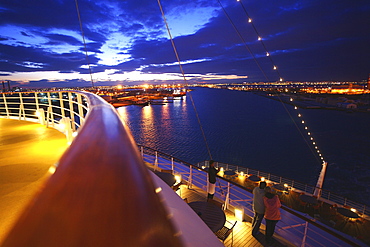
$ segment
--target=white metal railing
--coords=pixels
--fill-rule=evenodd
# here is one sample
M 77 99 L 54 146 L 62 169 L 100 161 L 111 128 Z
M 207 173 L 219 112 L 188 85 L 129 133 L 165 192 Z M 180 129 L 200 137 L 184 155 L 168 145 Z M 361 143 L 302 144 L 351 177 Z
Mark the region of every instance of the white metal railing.
M 71 143 L 73 138 L 73 134 L 83 125 L 85 117 L 88 112 L 89 107 L 86 98 L 83 93 L 75 91 L 54 91 L 52 92 L 22 92 L 2 93 L 0 96 L 0 117 L 3 118 L 23 120 L 35 122 L 54 128 L 65 134 L 69 143 Z
M 366 245 L 350 236 L 345 237 L 345 234 L 329 228 L 323 224 L 307 217 L 304 214 L 286 207 L 281 208 L 282 219 L 278 222 L 275 232 L 296 246 L 366 246 Z M 207 192 L 207 172 L 202 167 L 208 167 L 208 162 L 195 165 L 190 164 L 158 151 L 139 145 L 144 161 L 148 163 L 152 164 L 160 169 L 169 169 L 173 170 L 175 174 L 181 175 L 182 179 L 187 182 L 189 187 L 195 186 Z M 244 214 L 250 217 L 255 216 L 252 207 L 253 194 L 242 187 L 221 178 L 217 179 L 215 197 L 222 200 L 225 207 L 233 212 L 237 215 Z M 245 174 L 254 174 L 260 176 L 264 176 L 269 179 L 281 183 L 285 183 L 290 181 L 280 177 L 276 177 L 247 168 L 240 168 L 244 170 Z M 218 167 L 222 166 L 226 169 L 236 168 L 233 166 L 222 164 L 218 164 Z
M 232 170 L 238 173 L 243 172 L 244 174 L 248 174 L 263 177 L 272 182 L 282 184 L 287 184 L 288 186 L 300 191 L 310 194 L 314 194 L 316 187 L 299 181 L 279 176 L 266 172 L 244 167 L 228 164 L 218 162 L 218 166 L 222 167 L 226 170 Z M 355 209 L 359 212 L 365 215 L 370 215 L 370 209 L 367 205 L 355 202 L 349 199 L 324 189 L 321 189 L 321 193 L 320 198 L 334 203 L 339 205 L 348 206 Z M 198 167 L 206 166 L 205 161 L 197 164 Z

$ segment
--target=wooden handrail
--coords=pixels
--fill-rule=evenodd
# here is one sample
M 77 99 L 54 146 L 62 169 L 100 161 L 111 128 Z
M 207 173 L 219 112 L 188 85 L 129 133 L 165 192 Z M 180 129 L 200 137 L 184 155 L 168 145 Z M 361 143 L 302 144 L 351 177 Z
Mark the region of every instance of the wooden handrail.
M 63 155 L 55 172 L 44 185 L 42 189 L 25 210 L 1 246 L 69 246 L 183 246 L 182 240 L 176 234 L 176 230 L 169 218 L 166 210 L 160 201 L 149 173 L 141 158 L 130 132 L 122 123 L 114 108 L 95 95 L 86 93 L 91 109 L 86 117 L 84 125 L 71 145 Z

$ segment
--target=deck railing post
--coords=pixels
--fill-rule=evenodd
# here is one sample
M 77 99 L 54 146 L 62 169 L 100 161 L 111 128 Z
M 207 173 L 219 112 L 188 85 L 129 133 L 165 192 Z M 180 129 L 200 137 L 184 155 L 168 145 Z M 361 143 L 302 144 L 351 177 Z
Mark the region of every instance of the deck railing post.
M 305 225 L 304 233 L 303 237 L 301 247 L 304 247 L 306 243 L 306 240 L 308 228 L 308 223 L 306 220 Z
M 81 94 L 77 94 L 78 109 L 79 119 L 80 121 L 79 126 L 83 126 L 82 125 L 84 121 L 83 115 L 82 100 L 82 96 Z
M 50 107 L 48 107 L 46 117 L 46 125 L 48 128 L 50 123 L 51 123 L 53 127 L 54 125 L 53 116 L 52 112 L 52 108 Z
M 188 189 L 191 189 L 192 187 L 192 174 L 193 176 L 192 172 L 193 168 L 192 170 L 192 166 L 189 166 L 190 171 L 189 174 Z
M 174 170 L 174 159 L 171 155 L 171 168 L 173 172 Z
M 44 109 L 40 108 L 36 110 L 36 115 L 38 116 L 38 120 L 41 125 L 45 125 L 45 113 Z
M 59 99 L 61 111 L 62 118 L 66 117 L 65 114 L 65 112 L 63 100 L 63 96 L 62 92 L 59 92 L 58 95 L 59 95 Z
M 6 99 L 6 95 L 5 97 L 6 94 L 3 94 L 3 98 L 5 107 L 6 113 L 7 118 L 9 118 L 9 111 Z
M 72 143 L 73 139 L 73 131 L 71 127 L 71 119 L 67 117 L 65 117 L 61 119 L 61 122 L 64 126 L 64 132 L 66 136 L 67 140 L 67 143 Z
M 36 111 L 37 112 L 40 108 L 38 100 L 38 94 L 36 91 L 34 94 L 35 99 Z
M 19 93 L 20 106 L 19 109 L 19 120 L 21 120 L 22 118 L 23 115 L 23 121 L 24 120 L 26 119 L 24 106 L 23 102 L 22 93 Z
M 74 132 L 76 130 L 74 114 L 73 100 L 73 96 L 71 92 L 68 92 L 68 100 L 69 104 L 70 118 L 72 122 L 72 128 Z
M 144 155 L 143 146 L 140 146 L 141 154 L 141 155 L 144 160 Z
M 230 190 L 230 184 L 231 183 L 227 182 L 227 192 L 224 205 L 224 210 L 228 209 L 229 202 Z

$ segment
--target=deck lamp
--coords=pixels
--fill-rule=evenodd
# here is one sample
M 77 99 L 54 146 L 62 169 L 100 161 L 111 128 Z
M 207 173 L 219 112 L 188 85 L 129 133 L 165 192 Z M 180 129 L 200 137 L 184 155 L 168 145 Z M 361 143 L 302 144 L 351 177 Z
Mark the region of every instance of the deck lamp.
M 44 109 L 40 108 L 41 109 L 37 109 L 35 113 L 35 114 L 38 118 L 39 123 L 43 125 L 45 125 L 45 114 Z
M 236 219 L 240 220 L 238 221 L 243 221 L 244 219 L 244 209 L 242 208 L 235 208 L 234 214 L 235 214 Z
M 177 184 L 181 183 L 182 179 L 180 174 L 176 174 L 178 175 L 175 175 L 176 184 Z

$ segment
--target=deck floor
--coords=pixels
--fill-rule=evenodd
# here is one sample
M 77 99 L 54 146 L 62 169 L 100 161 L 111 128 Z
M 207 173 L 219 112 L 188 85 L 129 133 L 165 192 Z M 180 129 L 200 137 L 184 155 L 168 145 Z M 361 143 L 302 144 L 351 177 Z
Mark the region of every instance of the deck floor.
M 264 225 L 261 225 L 261 233 L 256 238 L 251 235 L 252 228 L 251 225 L 251 218 L 249 218 L 242 222 L 238 221 L 233 230 L 233 236 L 231 233 L 224 243 L 225 246 L 232 246 L 237 247 L 250 246 L 254 247 L 263 246 L 267 246 L 265 240 L 265 229 Z M 207 196 L 206 192 L 194 186 L 190 189 L 188 189 L 187 185 L 181 185 L 179 190 L 176 192 L 182 197 L 180 198 L 186 199 L 188 203 L 195 201 L 207 201 Z M 273 241 L 269 246 L 281 247 L 282 246 L 294 246 L 275 235 Z M 228 210 L 224 210 L 228 221 L 235 222 L 237 220 L 232 212 Z
M 46 178 L 50 175 L 49 168 L 55 164 L 68 146 L 67 141 L 64 134 L 54 129 L 35 123 L 10 119 L 6 119 L 0 118 L 0 245 L 11 227 L 17 219 L 24 208 L 43 184 Z

